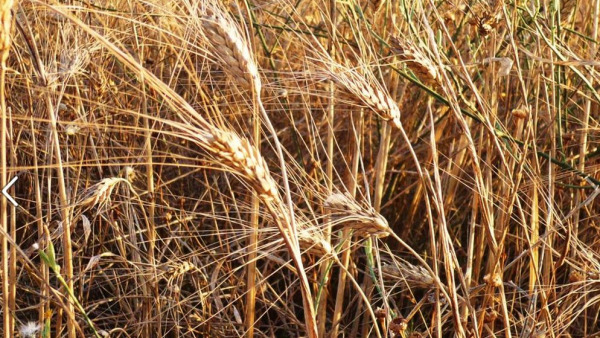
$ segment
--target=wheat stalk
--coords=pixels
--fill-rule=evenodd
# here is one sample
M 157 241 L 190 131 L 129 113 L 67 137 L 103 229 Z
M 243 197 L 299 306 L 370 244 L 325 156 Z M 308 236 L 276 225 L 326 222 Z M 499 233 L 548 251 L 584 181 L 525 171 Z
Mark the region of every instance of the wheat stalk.
M 10 0 L 6 0 L 1 2 L 0 9 L 0 23 L 2 26 L 0 32 L 0 56 L 1 60 L 0 81 L 0 103 L 2 116 L 1 117 L 1 145 L 0 164 L 1 168 L 0 183 L 3 188 L 7 183 L 8 174 L 7 161 L 7 139 L 8 135 L 7 122 L 7 109 L 5 97 L 5 83 L 7 66 L 6 62 L 8 58 L 11 45 L 11 29 L 12 19 L 11 10 L 14 2 Z M 14 289 L 10 284 L 14 285 L 16 284 L 9 279 L 14 277 L 9 275 L 8 250 L 8 241 L 6 235 L 8 232 L 8 205 L 6 199 L 2 198 L 1 205 L 1 225 L 2 229 L 1 244 L 2 255 L 0 268 L 1 272 L 2 288 L 3 318 L 3 331 L 6 336 L 11 336 L 14 326 L 15 294 Z M 14 250 L 11 250 L 11 257 L 15 263 L 13 255 Z M 15 272 L 11 265 L 10 272 Z
M 216 2 L 208 2 L 201 10 L 203 29 L 209 43 L 209 47 L 225 71 L 229 73 L 234 80 L 242 86 L 253 88 L 256 107 L 259 111 L 266 126 L 273 139 L 281 167 L 283 185 L 284 185 L 289 213 L 289 223 L 292 233 L 296 234 L 296 228 L 293 210 L 294 206 L 291 196 L 284 154 L 276 132 L 264 107 L 261 98 L 262 83 L 258 72 L 258 68 L 247 42 L 244 38 L 235 22 L 228 13 L 221 8 Z M 296 242 L 294 235 L 291 239 Z
M 294 210 L 283 151 L 276 132 L 263 105 L 261 98 L 261 92 L 262 86 L 257 66 L 246 41 L 233 20 L 220 6 L 213 2 L 209 2 L 203 9 L 203 29 L 213 53 L 221 63 L 223 68 L 240 86 L 253 88 L 256 107 L 260 112 L 266 126 L 273 139 L 279 160 L 282 174 L 282 179 L 286 193 L 287 209 L 283 207 L 283 203 L 276 203 L 277 211 L 271 210 L 286 241 L 290 250 L 294 252 L 294 258 L 299 269 L 307 322 L 307 329 L 309 337 L 317 337 L 316 318 L 312 304 L 312 298 L 307 279 L 303 270 L 299 249 L 307 244 L 301 245 L 295 223 Z M 275 190 L 272 178 L 265 176 L 268 172 L 266 164 L 250 160 L 247 164 L 255 167 L 236 168 L 243 170 L 249 177 L 257 192 L 270 201 L 274 201 Z M 259 155 L 253 158 L 257 160 L 263 158 Z M 272 208 L 273 204 L 268 203 L 267 207 Z M 228 164 L 239 164 L 234 161 Z M 260 171 L 254 173 L 252 169 Z M 235 142 L 235 137 L 230 139 Z M 287 237 L 285 231 L 289 232 Z
M 289 222 L 292 232 L 296 233 L 293 208 L 287 173 L 286 164 L 282 148 L 275 130 L 263 105 L 261 98 L 262 85 L 257 65 L 246 40 L 231 16 L 215 2 L 209 2 L 201 9 L 202 23 L 202 28 L 208 40 L 208 45 L 214 55 L 221 66 L 239 85 L 252 88 L 254 92 L 256 105 L 270 134 L 273 138 L 275 147 L 280 161 L 283 182 L 285 190 L 289 212 Z
M 302 264 L 299 249 L 301 240 L 290 224 L 289 214 L 276 189 L 276 183 L 272 177 L 265 161 L 256 147 L 251 146 L 247 139 L 239 137 L 234 133 L 213 128 L 212 134 L 200 139 L 205 145 L 206 149 L 210 151 L 220 159 L 223 165 L 227 166 L 236 172 L 248 182 L 259 195 L 274 219 L 290 252 L 297 266 L 300 280 L 306 314 L 306 322 L 308 337 L 317 337 L 317 331 L 311 293 L 307 277 Z M 308 247 L 321 248 L 314 243 L 309 242 Z
M 203 14 L 202 27 L 214 57 L 221 64 L 223 68 L 238 85 L 244 88 L 254 89 L 255 106 L 253 124 L 253 131 L 252 136 L 255 143 L 260 144 L 260 121 L 257 113 L 257 109 L 264 111 L 260 97 L 262 87 L 258 70 L 249 46 L 235 23 L 228 14 L 216 5 L 208 3 Z M 253 195 L 252 200 L 253 210 L 251 220 L 253 232 L 248 239 L 249 255 L 248 253 L 247 276 L 246 314 L 245 321 L 247 330 L 246 337 L 254 337 L 256 278 L 256 252 L 258 236 L 258 214 L 260 207 L 259 200 Z

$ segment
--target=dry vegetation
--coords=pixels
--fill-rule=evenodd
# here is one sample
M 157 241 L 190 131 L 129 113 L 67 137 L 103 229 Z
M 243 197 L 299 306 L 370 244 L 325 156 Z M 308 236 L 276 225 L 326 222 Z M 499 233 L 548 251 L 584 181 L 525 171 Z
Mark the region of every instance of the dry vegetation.
M 600 0 L 497 0 L 290 1 L 134 0 L 3 1 L 0 10 L 2 185 L 16 175 L 20 177 L 12 191 L 20 206 L 14 207 L 3 198 L 0 222 L 3 337 L 9 337 L 497 337 L 579 337 L 600 335 L 600 244 L 597 197 L 600 193 L 600 80 L 597 73 Z

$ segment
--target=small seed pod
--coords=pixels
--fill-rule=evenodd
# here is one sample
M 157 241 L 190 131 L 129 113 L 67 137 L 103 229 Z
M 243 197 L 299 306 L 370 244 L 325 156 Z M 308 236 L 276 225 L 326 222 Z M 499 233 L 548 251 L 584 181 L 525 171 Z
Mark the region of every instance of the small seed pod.
M 396 337 L 402 336 L 402 335 L 406 330 L 408 326 L 407 321 L 406 319 L 401 316 L 399 316 L 391 321 L 389 325 L 389 331 Z
M 529 110 L 527 107 L 523 106 L 520 107 L 512 110 L 512 115 L 517 119 L 524 119 L 528 117 L 529 115 Z

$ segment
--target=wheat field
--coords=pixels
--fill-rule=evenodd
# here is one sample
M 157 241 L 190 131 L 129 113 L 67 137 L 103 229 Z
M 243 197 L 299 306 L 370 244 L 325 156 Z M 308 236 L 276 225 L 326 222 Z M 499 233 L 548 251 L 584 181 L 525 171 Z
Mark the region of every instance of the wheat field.
M 600 0 L 107 0 L 0 0 L 0 141 L 0 186 L 19 178 L 7 191 L 19 205 L 0 195 L 1 288 L 2 337 L 591 337 L 600 335 L 600 173 L 600 114 L 599 41 Z

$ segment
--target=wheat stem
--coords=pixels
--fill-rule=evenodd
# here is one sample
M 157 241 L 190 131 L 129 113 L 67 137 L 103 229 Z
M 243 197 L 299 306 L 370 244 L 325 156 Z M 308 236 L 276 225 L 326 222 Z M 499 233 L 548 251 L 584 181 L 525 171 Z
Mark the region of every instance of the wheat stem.
M 14 1 L 8 0 L 0 3 L 0 24 L 2 25 L 0 33 L 0 56 L 1 60 L 0 79 L 0 104 L 1 114 L 0 137 L 1 141 L 0 150 L 0 164 L 1 168 L 0 179 L 0 184 L 3 188 L 7 183 L 8 168 L 7 167 L 7 140 L 8 136 L 7 123 L 7 110 L 5 93 L 6 69 L 7 67 L 6 62 L 8 58 L 11 45 L 11 32 L 12 18 L 11 11 Z M 8 207 L 7 200 L 1 196 L 1 209 L 0 220 L 2 228 L 1 249 L 2 255 L 1 259 L 2 281 L 2 302 L 4 307 L 3 314 L 3 330 L 5 337 L 9 337 L 13 336 L 14 321 L 13 317 L 15 309 L 9 306 L 14 296 L 9 285 L 10 280 L 8 259 L 8 242 L 5 234 L 8 234 Z
M 333 324 L 331 334 L 333 338 L 338 335 L 339 328 L 342 312 L 348 267 L 351 258 L 352 230 L 347 228 L 342 231 L 342 238 L 344 241 L 341 248 L 342 256 L 340 260 L 342 265 L 338 277 L 338 285 L 336 293 L 336 299 L 334 311 L 332 319 Z M 364 110 L 361 108 L 357 114 L 356 125 L 352 118 L 350 122 L 350 128 L 353 132 L 352 137 L 353 143 L 352 162 L 348 172 L 348 181 L 347 183 L 349 195 L 353 198 L 355 197 L 358 184 L 357 185 L 358 170 L 360 161 L 361 151 L 362 130 L 363 126 Z M 376 328 L 376 333 L 379 338 L 380 335 L 379 328 Z
M 251 211 L 250 220 L 251 232 L 248 239 L 248 254 L 246 271 L 247 277 L 245 315 L 246 337 L 253 338 L 255 329 L 256 307 L 256 298 L 257 290 L 256 286 L 257 270 L 257 261 L 258 241 L 259 225 L 260 199 L 254 193 L 251 197 Z M 252 121 L 252 141 L 258 148 L 261 143 L 260 116 L 261 112 L 257 110 L 261 92 L 253 91 L 253 96 L 254 106 Z M 245 1 L 245 7 L 249 17 L 253 16 L 247 1 Z M 253 37 L 252 33 L 249 37 Z
M 336 104 L 335 99 L 335 93 L 336 89 L 334 81 L 330 80 L 328 88 L 329 93 L 326 120 L 327 129 L 326 144 L 326 158 L 328 159 L 325 172 L 325 182 L 327 194 L 331 195 L 333 191 L 333 171 L 334 147 L 335 141 L 334 136 L 334 124 Z M 330 266 L 327 261 L 320 265 L 320 279 L 323 284 L 321 288 L 321 292 L 319 299 L 317 319 L 320 338 L 325 336 L 327 317 L 327 310 L 328 290 L 330 270 Z M 328 48 L 332 59 L 335 59 L 336 35 L 337 17 L 336 4 L 335 0 L 329 1 L 329 14 L 331 25 L 330 27 L 332 39 L 330 39 Z M 332 231 L 329 220 L 329 215 L 326 215 L 327 218 L 326 223 L 328 224 L 325 229 L 325 240 L 331 244 L 331 235 Z

